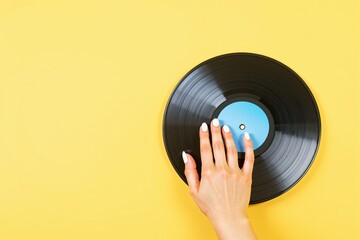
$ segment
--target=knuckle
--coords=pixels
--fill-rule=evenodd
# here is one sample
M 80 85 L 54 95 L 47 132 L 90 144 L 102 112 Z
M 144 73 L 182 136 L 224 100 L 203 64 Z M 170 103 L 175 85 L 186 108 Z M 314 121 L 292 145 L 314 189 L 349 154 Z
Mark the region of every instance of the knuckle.
M 248 142 L 246 146 L 247 150 L 249 151 L 253 151 L 253 144 L 250 142 Z
M 195 197 L 197 193 L 195 190 L 196 189 L 190 188 L 189 190 L 189 194 L 193 197 Z
M 245 184 L 250 185 L 252 184 L 252 177 L 247 174 L 244 175 L 244 180 Z
M 208 133 L 207 132 L 203 132 L 200 128 L 200 134 L 199 135 L 201 140 L 205 140 L 209 138 Z
M 230 156 L 237 156 L 238 153 L 236 149 L 232 147 L 229 147 L 227 150 L 227 154 Z
M 224 139 L 227 141 L 232 141 L 233 139 L 232 134 L 230 131 L 229 133 L 225 134 Z
M 254 156 L 253 151 L 248 151 L 247 153 L 246 151 L 246 156 L 245 156 L 247 161 L 251 163 L 255 162 L 254 161 Z
M 204 151 L 211 151 L 211 149 L 210 144 L 206 142 L 202 142 L 200 145 L 201 150 Z
M 213 143 L 213 147 L 215 150 L 219 150 L 223 149 L 223 145 L 222 142 L 218 141 L 214 141 Z
M 211 169 L 205 169 L 202 174 L 204 178 L 205 177 L 211 177 L 213 174 L 213 170 Z
M 239 173 L 235 171 L 236 172 L 232 172 L 231 174 L 231 178 L 236 181 L 240 178 L 240 177 Z
M 254 164 L 254 157 L 252 156 L 250 156 L 247 160 L 249 163 Z
M 248 185 L 249 186 L 253 185 L 252 184 L 252 179 L 253 178 L 249 177 L 246 182 Z
M 228 178 L 229 174 L 227 170 L 224 168 L 220 170 L 219 173 L 220 177 L 223 179 L 224 179 Z

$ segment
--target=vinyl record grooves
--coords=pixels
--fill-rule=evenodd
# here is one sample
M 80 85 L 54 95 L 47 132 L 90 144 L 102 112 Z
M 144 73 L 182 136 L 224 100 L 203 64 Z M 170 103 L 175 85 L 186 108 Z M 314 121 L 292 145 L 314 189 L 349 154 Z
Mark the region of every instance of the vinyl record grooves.
M 249 53 L 232 53 L 210 59 L 198 65 L 185 75 L 174 90 L 169 100 L 165 111 L 163 123 L 163 136 L 164 144 L 170 160 L 178 175 L 186 182 L 186 178 L 184 174 L 184 164 L 181 157 L 183 149 L 194 156 L 200 174 L 201 164 L 198 131 L 202 122 L 210 123 L 213 118 L 218 117 L 221 123 L 231 125 L 231 130 L 238 133 L 236 141 L 240 142 L 242 131 L 247 130 L 253 138 L 256 157 L 255 162 L 250 204 L 257 203 L 269 200 L 282 194 L 296 184 L 305 174 L 313 162 L 319 145 L 321 128 L 320 117 L 317 105 L 311 92 L 302 79 L 293 71 L 282 63 L 265 56 Z M 239 153 L 239 165 L 242 166 L 244 156 L 239 142 L 237 146 Z

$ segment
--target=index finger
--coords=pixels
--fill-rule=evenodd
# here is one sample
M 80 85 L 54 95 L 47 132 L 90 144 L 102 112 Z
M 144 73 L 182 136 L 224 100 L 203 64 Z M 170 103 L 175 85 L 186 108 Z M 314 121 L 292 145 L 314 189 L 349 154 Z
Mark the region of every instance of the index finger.
M 201 126 L 199 130 L 200 144 L 200 149 L 202 166 L 202 170 L 210 167 L 214 166 L 214 164 L 212 150 L 209 138 L 209 133 L 207 124 L 204 121 Z

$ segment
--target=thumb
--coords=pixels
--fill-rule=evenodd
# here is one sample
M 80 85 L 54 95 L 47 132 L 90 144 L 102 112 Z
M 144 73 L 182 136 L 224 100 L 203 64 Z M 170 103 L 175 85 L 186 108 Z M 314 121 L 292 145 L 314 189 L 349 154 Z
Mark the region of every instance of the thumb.
M 185 173 L 184 171 L 187 180 L 188 186 L 189 184 L 189 189 L 192 194 L 194 194 L 198 192 L 199 182 L 199 176 L 196 168 L 196 164 L 195 161 L 191 155 L 184 152 L 183 150 L 182 155 L 182 156 L 185 166 Z

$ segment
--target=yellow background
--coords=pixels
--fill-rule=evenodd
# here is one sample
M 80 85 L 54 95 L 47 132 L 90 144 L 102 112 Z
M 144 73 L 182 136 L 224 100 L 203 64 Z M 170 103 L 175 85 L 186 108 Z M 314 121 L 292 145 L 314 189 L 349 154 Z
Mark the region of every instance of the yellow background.
M 168 159 L 162 143 L 162 117 L 166 102 L 176 84 L 185 73 L 197 64 L 216 55 L 232 52 L 254 52 L 272 57 L 288 65 L 304 79 L 315 95 L 321 112 L 323 128 L 322 140 L 316 160 L 308 173 L 293 189 L 276 199 L 250 207 L 249 214 L 259 239 L 359 239 L 360 224 L 359 195 L 359 141 L 360 21 L 359 1 L 308 0 L 304 1 L 194 1 L 84 1 L 0 0 L 0 240 L 106 239 L 217 239 L 208 220 L 199 211 L 188 194 L 187 188 L 174 171 Z

